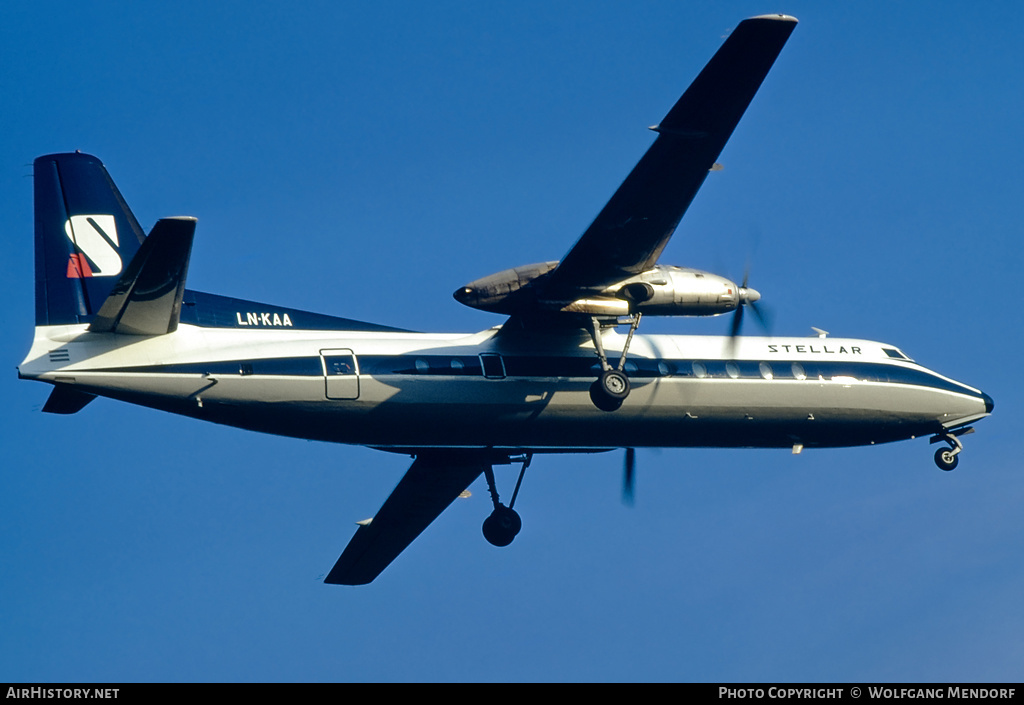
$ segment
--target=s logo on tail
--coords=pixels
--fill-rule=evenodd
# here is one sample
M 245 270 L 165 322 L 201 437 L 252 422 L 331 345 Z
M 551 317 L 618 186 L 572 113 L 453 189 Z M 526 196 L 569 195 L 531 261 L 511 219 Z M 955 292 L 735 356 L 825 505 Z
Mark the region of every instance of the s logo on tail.
M 101 162 L 95 156 L 79 153 L 43 155 L 34 161 L 36 308 L 36 325 L 63 325 L 91 323 L 146 239 L 143 231 Z
M 65 221 L 64 230 L 74 248 L 68 260 L 67 278 L 110 277 L 118 276 L 122 272 L 123 263 L 117 250 L 119 243 L 114 215 L 74 215 Z

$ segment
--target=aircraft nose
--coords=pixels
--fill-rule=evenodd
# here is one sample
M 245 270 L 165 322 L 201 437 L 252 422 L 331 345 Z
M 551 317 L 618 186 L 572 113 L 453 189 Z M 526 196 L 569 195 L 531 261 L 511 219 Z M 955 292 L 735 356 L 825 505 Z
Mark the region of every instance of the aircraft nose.
M 474 288 L 467 286 L 463 286 L 456 290 L 453 295 L 458 302 L 468 305 L 470 300 L 476 293 Z
M 994 401 L 991 396 L 983 392 L 982 394 L 982 398 L 985 404 L 986 412 L 991 413 L 994 407 Z

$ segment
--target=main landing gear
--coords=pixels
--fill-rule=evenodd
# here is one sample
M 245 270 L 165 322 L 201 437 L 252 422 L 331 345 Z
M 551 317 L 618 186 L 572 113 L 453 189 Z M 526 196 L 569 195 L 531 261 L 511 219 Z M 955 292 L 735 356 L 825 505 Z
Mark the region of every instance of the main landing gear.
M 597 352 L 601 367 L 600 375 L 590 387 L 590 396 L 593 403 L 598 409 L 609 412 L 617 410 L 630 393 L 630 384 L 629 379 L 623 370 L 628 350 L 633 336 L 640 322 L 642 314 L 636 313 L 631 318 L 629 332 L 618 363 L 617 368 L 612 368 L 603 347 L 600 331 L 600 323 L 596 317 L 588 317 L 588 329 Z
M 934 461 L 939 468 L 945 471 L 951 471 L 957 467 L 959 461 L 958 457 L 959 453 L 963 450 L 963 446 L 958 437 L 964 435 L 975 432 L 973 426 L 936 435 L 930 439 L 930 443 L 946 442 L 950 448 L 941 448 L 936 451 L 934 455 Z
M 532 458 L 532 454 L 526 454 L 522 459 L 523 463 L 512 498 L 508 506 L 502 505 L 499 499 L 492 466 L 488 465 L 484 472 L 494 509 L 484 522 L 482 528 L 485 539 L 494 546 L 502 547 L 510 545 L 522 527 L 522 521 L 518 513 L 512 508 L 516 499 L 526 469 L 529 465 Z

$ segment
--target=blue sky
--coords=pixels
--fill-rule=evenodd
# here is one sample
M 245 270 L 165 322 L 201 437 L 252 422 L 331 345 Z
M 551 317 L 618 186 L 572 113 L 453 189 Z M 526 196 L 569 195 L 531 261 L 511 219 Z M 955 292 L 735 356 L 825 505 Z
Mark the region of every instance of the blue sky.
M 1024 263 L 1020 241 L 1024 106 L 1020 3 L 678 3 L 174 3 L 56 3 L 7 4 L 0 12 L 0 89 L 7 99 L 0 142 L 0 186 L 10 278 L 4 290 L 0 430 L 0 681 L 377 681 L 438 680 L 926 681 L 1019 680 L 1024 652 L 1023 484 L 1013 421 L 1021 412 L 1021 307 L 1014 294 Z M 927 441 L 832 451 L 640 450 L 636 506 L 620 502 L 622 453 L 538 458 L 529 470 L 517 503 L 525 528 L 511 547 L 495 550 L 479 534 L 490 503 L 481 480 L 370 587 L 340 588 L 321 584 L 360 519 L 372 515 L 407 467 L 407 459 L 363 449 L 257 435 L 100 400 L 70 418 L 39 414 L 49 389 L 16 379 L 15 368 L 29 347 L 33 317 L 31 159 L 43 153 L 80 149 L 102 158 L 145 229 L 168 214 L 200 218 L 188 282 L 195 289 L 422 330 L 475 332 L 502 320 L 452 301 L 455 287 L 503 268 L 562 257 L 651 142 L 650 132 L 741 18 L 769 12 L 789 12 L 801 22 L 686 216 L 661 261 L 740 276 L 747 262 L 779 335 L 811 335 L 811 328 L 890 342 L 931 368 L 983 389 L 996 399 L 995 415 L 979 424 L 953 474 L 936 470 Z M 725 333 L 729 320 L 648 320 L 645 332 Z

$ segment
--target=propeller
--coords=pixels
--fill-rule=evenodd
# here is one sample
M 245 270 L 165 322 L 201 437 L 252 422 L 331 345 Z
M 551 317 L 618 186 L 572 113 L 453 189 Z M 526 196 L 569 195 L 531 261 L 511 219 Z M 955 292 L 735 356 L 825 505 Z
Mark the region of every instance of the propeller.
M 634 502 L 635 470 L 635 448 L 630 447 L 625 449 L 624 475 L 622 497 L 623 503 L 632 506 Z
M 753 312 L 761 328 L 766 331 L 770 328 L 769 315 L 765 307 L 757 303 L 761 297 L 760 293 L 755 289 L 748 287 L 749 270 L 744 273 L 743 281 L 738 291 L 738 304 L 735 310 L 730 326 L 730 357 L 735 347 L 735 340 L 740 333 L 745 309 L 749 307 Z

